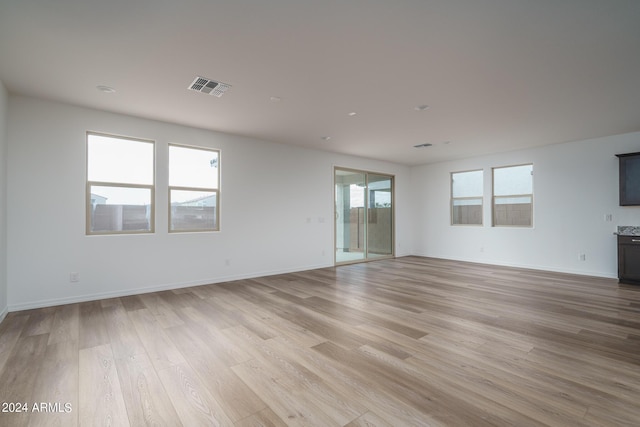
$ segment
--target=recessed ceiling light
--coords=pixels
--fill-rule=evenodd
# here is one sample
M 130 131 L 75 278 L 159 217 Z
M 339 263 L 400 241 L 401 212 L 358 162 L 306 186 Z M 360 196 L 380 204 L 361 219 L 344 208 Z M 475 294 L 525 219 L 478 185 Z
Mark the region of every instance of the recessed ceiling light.
M 354 116 L 358 113 L 355 112 L 349 112 L 348 115 L 349 116 L 353 117 Z
M 423 148 L 432 146 L 434 144 L 428 143 L 422 143 L 424 144 L 420 144 L 414 145 L 414 148 Z
M 274 102 L 279 102 L 283 99 L 281 97 L 273 96 L 271 96 L 270 99 L 270 101 L 276 103 Z
M 420 105 L 415 107 L 414 106 L 414 110 L 419 111 L 424 111 L 430 108 L 429 105 Z
M 95 87 L 100 91 L 104 93 L 114 93 L 117 91 L 113 88 L 108 86 L 103 85 L 99 85 Z
M 331 139 L 331 136 L 323 136 L 320 138 L 324 141 L 327 141 Z

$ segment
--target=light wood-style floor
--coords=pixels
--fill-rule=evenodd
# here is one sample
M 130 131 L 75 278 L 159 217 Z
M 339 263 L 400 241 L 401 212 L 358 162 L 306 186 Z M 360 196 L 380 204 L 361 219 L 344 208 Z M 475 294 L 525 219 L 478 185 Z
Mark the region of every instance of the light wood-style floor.
M 0 400 L 7 411 L 10 403 L 27 403 L 27 413 L 0 412 L 0 426 L 41 425 L 130 426 L 279 426 L 290 425 L 335 426 L 477 426 L 502 425 L 529 426 L 640 426 L 640 287 L 620 285 L 613 280 L 411 257 L 369 263 L 12 313 L 0 324 Z

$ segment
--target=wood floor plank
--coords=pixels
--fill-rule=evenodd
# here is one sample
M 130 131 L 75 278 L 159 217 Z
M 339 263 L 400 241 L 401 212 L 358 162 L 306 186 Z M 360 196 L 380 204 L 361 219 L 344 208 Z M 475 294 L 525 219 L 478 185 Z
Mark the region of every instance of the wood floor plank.
M 53 321 L 49 335 L 49 340 L 48 344 L 53 344 L 68 341 L 78 341 L 79 335 L 79 305 L 77 304 L 57 306 L 54 316 Z
M 233 423 L 222 407 L 211 395 L 203 384 L 198 375 L 187 363 L 169 367 L 158 372 L 162 382 L 178 414 L 183 425 L 194 426 L 200 425 L 205 426 L 231 426 Z
M 576 426 L 635 426 L 640 418 L 640 286 L 621 285 L 610 279 L 418 257 L 401 258 L 306 271 L 11 313 L 0 323 L 0 402 L 42 403 L 53 410 L 68 402 L 73 412 L 0 413 L 0 425 L 109 425 L 340 426 Z
M 250 416 L 236 422 L 234 427 L 285 427 L 288 425 L 283 421 L 269 408 L 266 408 Z
M 245 336 L 247 340 L 253 342 L 255 360 L 273 376 L 277 376 L 279 384 L 286 388 L 291 393 L 311 401 L 336 424 L 343 425 L 363 414 L 368 409 L 363 405 L 350 399 L 350 395 L 344 394 L 339 390 L 333 388 L 313 372 L 305 367 L 301 360 L 278 342 L 271 339 L 261 341 L 246 331 L 242 331 L 240 327 L 225 329 L 236 336 Z
M 32 405 L 29 426 L 67 426 L 72 427 L 78 425 L 78 413 L 79 407 L 78 403 L 79 361 L 79 350 L 77 341 L 72 341 L 48 345 L 42 364 L 39 370 L 32 396 Z
M 53 325 L 54 316 L 57 309 L 57 307 L 47 307 L 38 309 L 30 310 L 24 314 L 29 313 L 29 320 L 23 331 L 22 335 L 25 336 L 37 335 L 46 333 L 50 333 Z
M 2 373 L 5 364 L 9 358 L 25 327 L 29 320 L 30 315 L 18 315 L 15 313 L 9 313 L 2 323 L 0 325 L 0 373 Z
M 226 366 L 232 366 L 245 361 L 250 360 L 252 356 L 250 351 L 236 344 L 233 339 L 229 339 L 217 326 L 208 322 L 207 317 L 203 315 L 201 311 L 192 307 L 180 309 L 179 314 L 184 318 L 186 326 L 190 329 L 196 331 L 203 341 L 207 343 L 217 358 L 222 358 Z
M 534 349 L 525 356 L 525 361 L 539 371 L 564 379 L 580 386 L 587 387 L 591 392 L 592 397 L 600 393 L 613 399 L 633 402 L 640 393 L 640 377 L 626 369 L 630 365 L 620 364 L 611 367 L 606 360 L 593 359 L 589 361 L 585 360 L 580 360 L 580 371 L 578 376 L 575 372 L 576 360 L 561 354 L 549 351 Z M 496 355 L 493 359 L 500 361 L 500 356 Z
M 489 426 L 498 421 L 482 407 L 474 407 L 458 397 L 427 382 L 421 381 L 414 376 L 398 368 L 396 364 L 382 363 L 375 359 L 369 358 L 357 351 L 343 349 L 333 343 L 328 342 L 315 347 L 314 349 L 329 357 L 351 366 L 355 373 L 362 376 L 367 375 L 373 375 L 379 378 L 378 386 L 393 394 L 398 396 L 416 409 L 432 416 L 446 425 L 466 425 Z
M 110 340 L 110 342 L 115 358 L 120 359 L 124 359 L 138 355 L 146 354 L 146 351 L 124 306 L 120 303 L 115 303 L 102 308 L 103 315 Z
M 152 313 L 148 309 L 144 308 L 127 313 L 129 318 L 133 324 L 148 355 L 156 370 L 160 370 L 176 364 L 180 364 L 185 362 L 183 355 L 169 338 Z
M 283 420 L 290 426 L 314 426 L 323 427 L 340 426 L 333 419 L 326 414 L 311 401 L 292 390 L 288 384 L 289 380 L 284 379 L 268 367 L 254 359 L 231 368 L 246 383 L 253 388 L 254 392 Z
M 147 309 L 154 315 L 161 326 L 165 328 L 176 326 L 183 325 L 184 321 L 176 314 L 174 307 L 166 302 L 155 293 L 147 293 L 139 296 Z
M 397 399 L 397 396 L 379 387 L 375 376 L 359 375 L 354 375 L 350 366 L 338 363 L 333 359 L 311 349 L 304 348 L 296 352 L 298 362 L 319 377 L 332 380 L 328 382 L 343 395 L 349 396 L 349 401 L 367 408 L 375 408 L 383 414 L 385 419 L 393 425 L 419 425 L 440 426 L 444 424 L 436 420 L 428 414 L 426 414 L 402 401 Z M 270 346 L 279 346 L 284 350 L 292 347 L 292 343 L 281 337 L 268 342 Z
M 326 340 L 332 341 L 346 348 L 356 348 L 366 343 L 364 339 L 350 330 L 351 325 L 330 317 L 325 314 L 318 313 L 305 307 L 301 307 L 293 305 L 289 305 L 282 307 L 274 307 L 273 310 L 279 316 L 293 323 L 300 325 L 304 328 L 311 331 L 315 334 L 322 337 Z
M 340 304 L 317 297 L 311 297 L 302 301 L 302 305 L 311 309 L 328 315 L 332 318 L 350 319 L 350 323 L 357 325 L 365 323 L 372 324 L 404 334 L 412 338 L 421 338 L 428 333 L 403 324 L 396 321 L 392 321 L 381 318 L 373 313 L 369 313 Z
M 501 420 L 514 425 L 570 425 L 587 427 L 580 421 L 586 412 L 586 408 L 578 403 L 571 404 L 571 399 L 559 399 L 554 396 L 541 396 L 535 393 L 535 388 L 529 388 L 528 392 L 513 393 L 511 382 L 504 382 L 483 370 L 474 366 L 474 360 L 468 360 L 469 366 L 458 363 L 449 365 L 441 361 L 430 363 L 422 359 L 410 358 L 405 362 L 412 367 L 411 372 L 423 380 L 429 380 L 438 385 L 439 390 L 447 390 L 454 395 L 464 395 L 467 402 L 476 407 L 481 407 Z M 451 377 L 443 376 L 440 372 L 447 372 L 453 366 L 461 366 L 465 368 L 451 372 Z M 571 416 L 564 416 L 569 412 Z
M 237 319 L 239 325 L 241 325 L 249 330 L 264 340 L 277 336 L 279 332 L 275 330 L 267 323 L 256 317 L 255 318 L 255 313 L 247 314 L 244 313 L 240 310 L 236 310 L 234 313 L 234 318 Z
M 296 323 L 289 321 L 262 307 L 252 302 L 243 299 L 236 295 L 228 293 L 219 297 L 218 300 L 227 306 L 232 307 L 245 313 L 247 316 L 252 315 L 256 320 L 269 326 L 272 331 L 277 331 L 276 333 L 272 333 L 268 336 L 283 335 L 288 337 L 299 345 L 309 347 L 313 346 L 325 341 L 324 338 L 300 326 Z
M 149 358 L 145 353 L 116 359 L 115 360 L 121 385 L 122 393 L 131 426 L 178 426 L 181 422 L 161 381 Z
M 0 412 L 0 425 L 15 426 L 24 426 L 28 425 L 34 387 L 40 367 L 44 359 L 46 351 L 48 338 L 48 334 L 42 334 L 20 338 L 14 347 L 0 375 L 0 400 L 1 404 L 10 403 L 16 403 L 26 406 L 26 412 L 17 412 L 10 409 L 5 412 Z
M 146 308 L 145 304 L 144 304 L 142 299 L 137 295 L 129 295 L 131 296 L 120 297 L 120 301 L 127 312 L 138 310 Z
M 175 307 L 192 307 L 196 303 L 201 301 L 201 299 L 191 292 L 174 292 L 173 290 L 169 290 L 165 291 L 156 292 L 156 296 L 157 295 L 167 303 Z
M 79 412 L 78 417 L 80 426 L 114 425 L 125 426 L 130 425 L 116 368 L 113 354 L 110 344 L 79 350 L 79 384 L 78 388 L 79 398 Z
M 590 425 L 611 426 L 637 426 L 640 419 L 640 409 L 635 406 L 621 405 L 613 404 L 615 405 L 608 406 L 594 405 L 590 406 L 588 411 L 584 418 L 586 423 Z
M 372 412 L 367 412 L 351 422 L 344 427 L 394 427 L 394 426 Z
M 108 344 L 110 340 L 105 321 L 102 311 L 102 307 L 99 301 L 93 301 L 80 304 L 79 321 L 79 348 L 82 349 Z
M 183 349 L 185 358 L 198 375 L 202 382 L 214 399 L 218 401 L 222 409 L 229 417 L 234 422 L 245 418 L 266 408 L 266 404 L 244 383 L 236 375 L 226 364 L 224 358 L 218 356 L 216 352 L 196 334 L 186 327 L 167 328 L 167 333 L 178 347 Z

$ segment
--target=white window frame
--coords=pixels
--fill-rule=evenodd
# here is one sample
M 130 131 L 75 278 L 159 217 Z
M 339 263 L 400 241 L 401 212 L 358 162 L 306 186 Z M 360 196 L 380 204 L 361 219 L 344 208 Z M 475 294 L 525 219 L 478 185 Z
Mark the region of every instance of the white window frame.
M 533 228 L 534 224 L 534 184 L 533 180 L 534 172 L 534 163 L 525 163 L 521 164 L 511 165 L 506 166 L 494 167 L 492 169 L 492 227 L 503 227 L 526 228 Z M 497 196 L 495 194 L 495 186 L 496 182 L 495 177 L 495 171 L 498 169 L 503 169 L 521 167 L 524 166 L 531 166 L 531 193 L 501 195 Z M 497 224 L 497 218 L 496 199 L 523 198 L 526 197 L 530 198 L 530 224 L 526 225 L 518 224 Z
M 216 232 L 220 231 L 220 192 L 221 184 L 220 180 L 221 176 L 220 170 L 221 158 L 221 151 L 218 149 L 200 146 L 189 145 L 177 143 L 168 143 L 168 161 L 170 166 L 171 159 L 170 148 L 175 147 L 211 152 L 216 153 L 217 157 L 216 174 L 217 172 L 217 188 L 209 187 L 172 186 L 168 184 L 168 232 L 172 234 L 179 233 L 206 232 Z M 171 195 L 173 190 L 180 191 L 210 192 L 215 193 L 216 206 L 215 207 L 215 223 L 213 228 L 200 228 L 174 229 L 172 225 L 172 204 Z
M 142 234 L 151 234 L 155 233 L 155 175 L 156 145 L 154 140 L 131 137 L 105 133 L 86 131 L 86 159 L 85 163 L 86 167 L 86 235 L 119 235 Z M 153 148 L 152 169 L 152 184 L 147 184 L 126 183 L 105 181 L 97 181 L 89 180 L 89 140 L 90 136 L 106 137 L 121 140 L 126 140 L 151 144 Z M 93 206 L 91 194 L 91 190 L 93 186 L 118 187 L 136 189 L 148 189 L 150 192 L 149 219 L 149 230 L 118 230 L 96 231 L 92 231 L 92 216 Z
M 484 220 L 484 169 L 474 169 L 472 170 L 458 171 L 450 173 L 450 222 L 452 226 L 483 226 Z M 481 177 L 481 192 L 479 196 L 459 197 L 454 197 L 454 175 L 468 173 L 472 172 L 482 172 Z M 480 200 L 480 210 L 481 212 L 480 223 L 458 223 L 454 222 L 454 206 L 456 201 L 460 201 L 463 200 Z

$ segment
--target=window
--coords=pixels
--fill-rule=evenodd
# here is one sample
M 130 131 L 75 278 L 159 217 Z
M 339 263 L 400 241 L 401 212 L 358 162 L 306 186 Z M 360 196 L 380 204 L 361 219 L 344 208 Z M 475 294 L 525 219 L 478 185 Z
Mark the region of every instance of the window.
M 451 173 L 451 225 L 482 225 L 483 221 L 483 170 L 473 170 L 475 171 L 457 172 Z
M 154 229 L 154 156 L 155 150 L 153 141 L 87 132 L 87 223 L 86 230 L 87 234 L 153 233 Z
M 219 150 L 191 147 L 169 144 L 169 203 L 170 207 L 169 232 L 206 231 L 219 231 Z
M 509 226 L 532 227 L 533 213 L 533 165 L 529 164 L 516 166 L 493 168 L 493 226 Z

